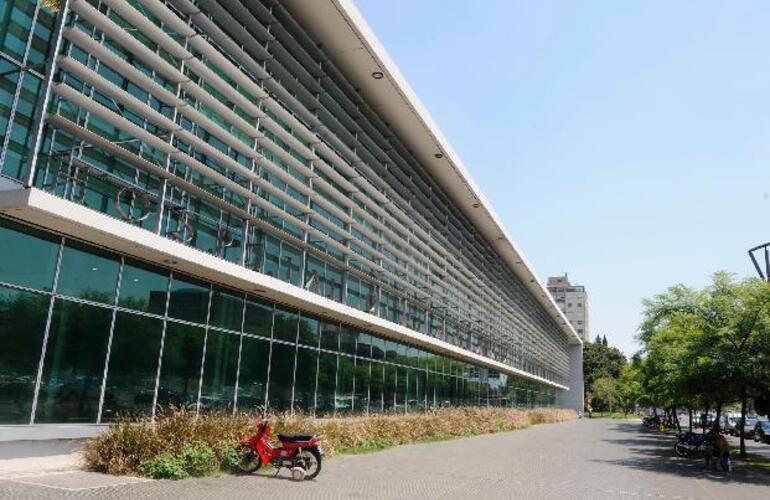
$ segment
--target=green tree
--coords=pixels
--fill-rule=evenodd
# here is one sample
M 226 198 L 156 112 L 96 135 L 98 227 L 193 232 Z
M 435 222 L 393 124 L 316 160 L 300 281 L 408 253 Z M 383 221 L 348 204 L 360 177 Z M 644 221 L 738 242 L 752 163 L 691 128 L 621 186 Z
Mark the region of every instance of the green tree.
M 617 380 L 611 377 L 606 377 L 606 376 L 596 380 L 593 384 L 592 389 L 593 400 L 594 400 L 596 406 L 609 408 L 610 414 L 617 405 L 619 397 L 619 389 Z

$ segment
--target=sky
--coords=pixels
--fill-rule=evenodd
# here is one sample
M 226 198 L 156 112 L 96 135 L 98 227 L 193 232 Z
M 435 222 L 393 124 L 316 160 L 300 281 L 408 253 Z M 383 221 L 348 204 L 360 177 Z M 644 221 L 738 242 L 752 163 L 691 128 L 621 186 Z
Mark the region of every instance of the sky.
M 708 283 L 713 272 L 724 269 L 743 277 L 755 275 L 746 250 L 770 239 L 770 10 L 766 2 L 714 1 L 589 2 L 529 0 L 355 0 L 362 13 L 441 128 L 541 278 L 568 272 L 571 281 L 584 285 L 589 293 L 592 336 L 604 335 L 629 356 L 639 348 L 634 339 L 640 319 L 641 301 L 677 283 L 700 287 Z

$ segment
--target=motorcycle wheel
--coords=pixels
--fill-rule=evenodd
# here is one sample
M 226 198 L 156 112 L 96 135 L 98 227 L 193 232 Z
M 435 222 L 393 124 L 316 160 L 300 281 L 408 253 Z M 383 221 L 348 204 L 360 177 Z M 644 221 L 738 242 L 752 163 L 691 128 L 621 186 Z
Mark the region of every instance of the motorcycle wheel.
M 306 448 L 308 449 L 303 449 L 298 452 L 298 457 L 301 457 L 305 463 L 305 468 L 306 472 L 305 476 L 305 480 L 312 480 L 320 473 L 322 466 L 322 458 L 320 452 L 315 448 Z
M 252 447 L 248 445 L 243 445 L 238 448 L 239 460 L 237 465 L 239 470 L 244 473 L 252 473 L 258 470 L 261 466 L 261 461 L 258 455 Z

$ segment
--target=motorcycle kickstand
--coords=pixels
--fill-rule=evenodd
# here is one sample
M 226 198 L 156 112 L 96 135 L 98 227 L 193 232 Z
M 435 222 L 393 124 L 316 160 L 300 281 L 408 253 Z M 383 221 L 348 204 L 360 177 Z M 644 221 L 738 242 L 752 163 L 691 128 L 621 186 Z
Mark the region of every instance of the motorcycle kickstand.
M 275 469 L 277 470 L 276 471 L 272 477 L 275 478 L 279 473 L 281 468 L 279 467 Z

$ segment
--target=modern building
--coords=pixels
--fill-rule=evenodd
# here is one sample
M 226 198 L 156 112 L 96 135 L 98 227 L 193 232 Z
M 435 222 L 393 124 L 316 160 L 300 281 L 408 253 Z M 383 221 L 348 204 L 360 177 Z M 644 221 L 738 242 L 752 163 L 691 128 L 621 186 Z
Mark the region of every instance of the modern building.
M 0 4 L 0 136 L 3 142 L 0 169 L 0 422 L 20 432 L 31 424 L 94 424 L 108 422 L 119 414 L 153 414 L 173 404 L 203 410 L 252 411 L 262 405 L 323 415 L 342 412 L 416 411 L 444 405 L 582 406 L 581 340 L 538 279 L 457 156 L 350 0 L 18 0 Z
M 547 283 L 547 288 L 556 302 L 564 313 L 572 326 L 577 332 L 584 342 L 590 342 L 589 303 L 589 298 L 584 286 L 571 284 L 566 273 L 563 276 L 549 277 Z

